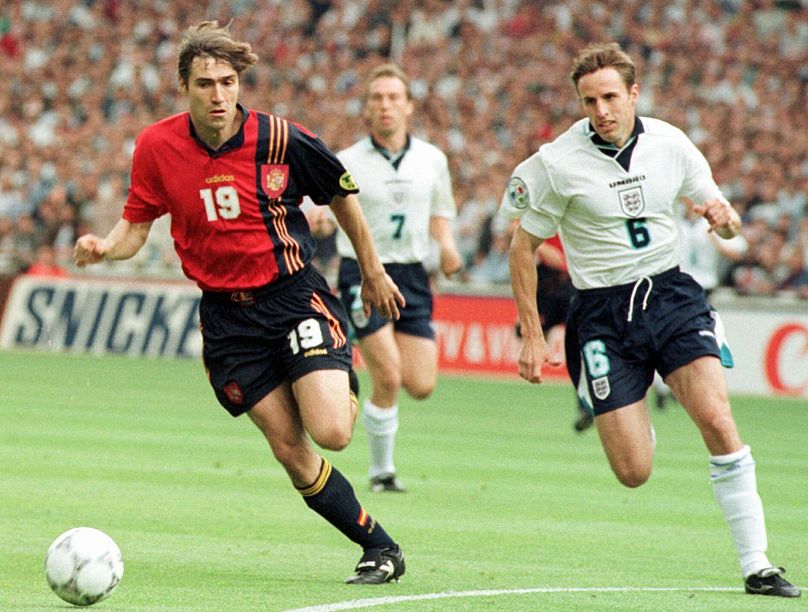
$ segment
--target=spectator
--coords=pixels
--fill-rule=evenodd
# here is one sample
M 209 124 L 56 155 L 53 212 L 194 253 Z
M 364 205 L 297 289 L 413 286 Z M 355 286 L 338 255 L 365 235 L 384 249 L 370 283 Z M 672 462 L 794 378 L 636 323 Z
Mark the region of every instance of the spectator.
M 69 276 L 68 271 L 56 262 L 55 251 L 51 245 L 47 244 L 41 244 L 36 251 L 36 256 L 33 262 L 27 269 L 25 273 L 29 275 L 38 276 L 59 277 L 63 278 Z
M 458 199 L 463 203 L 458 212 L 454 227 L 456 241 L 465 267 L 471 266 L 478 251 L 481 229 L 496 210 L 497 204 L 494 198 L 484 192 L 481 185 L 460 184 L 458 190 Z M 469 193 L 472 187 L 476 188 L 475 193 Z
M 0 275 L 10 275 L 17 272 L 17 266 L 15 248 L 14 223 L 9 217 L 0 214 Z
M 507 284 L 510 280 L 508 253 L 511 235 L 503 232 L 497 232 L 493 234 L 491 248 L 468 270 L 467 279 L 471 282 L 485 284 Z
M 800 298 L 808 298 L 808 265 L 806 265 L 806 259 L 802 249 L 798 245 L 794 244 L 784 249 L 782 260 L 783 264 L 782 269 L 782 276 L 777 285 L 777 290 L 793 290 Z
M 22 271 L 26 269 L 32 264 L 35 259 L 36 250 L 41 242 L 41 234 L 33 217 L 27 213 L 21 215 L 17 218 L 13 238 L 13 248 L 16 271 Z
M 10 169 L 7 171 L 0 171 L 0 216 L 4 216 L 8 218 L 14 218 L 23 211 L 24 205 L 24 195 L 22 190 L 15 185 L 15 178 Z
M 271 61 L 244 80 L 245 102 L 271 106 L 274 113 L 293 114 L 336 150 L 349 145 L 362 134 L 360 121 L 333 121 L 333 116 L 358 116 L 362 93 L 356 76 L 385 61 L 396 60 L 411 76 L 417 121 L 412 132 L 447 150 L 456 192 L 467 200 L 499 200 L 494 185 L 504 184 L 513 166 L 573 123 L 576 108 L 568 102 L 567 66 L 571 51 L 587 40 L 624 40 L 642 63 L 644 112 L 682 125 L 705 153 L 720 185 L 741 212 L 772 204 L 773 216 L 786 211 L 793 221 L 788 243 L 795 241 L 793 230 L 804 216 L 808 191 L 808 98 L 808 10 L 794 2 L 584 2 L 500 0 L 338 2 L 325 0 L 265 3 L 260 10 L 248 10 L 256 2 L 96 2 L 4 2 L 0 14 L 0 206 L 31 214 L 56 184 L 69 185 L 88 173 L 119 202 L 126 196 L 133 139 L 141 126 L 181 109 L 175 87 L 169 81 L 174 34 L 195 19 L 233 20 L 233 30 Z M 98 207 L 70 200 L 78 218 L 93 224 Z M 482 233 L 485 222 L 475 214 L 462 231 Z M 13 204 L 8 204 L 6 173 L 11 182 Z M 755 121 L 746 121 L 756 104 Z

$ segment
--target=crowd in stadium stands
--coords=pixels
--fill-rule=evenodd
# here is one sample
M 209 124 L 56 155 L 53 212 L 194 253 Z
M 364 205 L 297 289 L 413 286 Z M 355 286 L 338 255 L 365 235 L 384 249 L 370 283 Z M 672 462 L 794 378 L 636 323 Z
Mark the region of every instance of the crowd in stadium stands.
M 45 256 L 55 268 L 67 268 L 75 236 L 88 230 L 104 235 L 117 220 L 127 192 L 129 165 L 136 135 L 145 125 L 182 109 L 176 86 L 174 46 L 182 29 L 205 18 L 228 22 L 237 37 L 250 41 L 262 61 L 244 77 L 242 100 L 308 126 L 336 151 L 365 133 L 361 114 L 364 76 L 381 61 L 398 61 L 410 76 L 417 107 L 413 128 L 449 154 L 459 211 L 456 228 L 469 282 L 507 283 L 508 228 L 497 222 L 494 214 L 512 168 L 582 115 L 568 77 L 571 57 L 589 41 L 616 40 L 639 61 L 641 93 L 638 112 L 665 119 L 684 129 L 709 160 L 717 181 L 743 217 L 749 252 L 729 268 L 723 283 L 745 294 L 769 295 L 784 289 L 808 299 L 808 5 L 805 0 L 667 0 L 566 0 L 539 2 L 527 0 L 9 0 L 0 7 L 0 274 L 24 271 Z M 149 245 L 128 270 L 164 273 L 176 266 L 167 231 L 153 231 Z M 319 261 L 329 266 L 328 243 Z

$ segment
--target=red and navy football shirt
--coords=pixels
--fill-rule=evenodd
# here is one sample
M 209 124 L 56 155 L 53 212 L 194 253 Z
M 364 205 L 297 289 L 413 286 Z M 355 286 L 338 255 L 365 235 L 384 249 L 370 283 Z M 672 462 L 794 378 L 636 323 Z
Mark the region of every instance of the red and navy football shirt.
M 213 150 L 196 137 L 188 112 L 166 118 L 148 127 L 138 136 L 134 153 L 129 194 L 122 217 L 132 223 L 150 222 L 165 214 L 171 214 L 171 234 L 185 274 L 204 290 L 229 291 L 259 287 L 300 270 L 312 260 L 316 245 L 299 205 L 306 194 L 318 205 L 329 204 L 335 195 L 343 196 L 359 191 L 342 164 L 320 139 L 301 126 L 278 117 L 240 107 L 245 116 L 241 130 L 219 149 Z

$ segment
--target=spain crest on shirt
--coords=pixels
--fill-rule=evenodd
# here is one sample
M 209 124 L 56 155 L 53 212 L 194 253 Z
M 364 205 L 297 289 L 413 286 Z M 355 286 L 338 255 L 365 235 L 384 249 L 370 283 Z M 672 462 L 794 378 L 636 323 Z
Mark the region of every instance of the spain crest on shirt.
M 261 183 L 265 192 L 269 198 L 275 199 L 280 197 L 284 192 L 288 184 L 289 174 L 289 166 L 286 164 L 263 164 L 261 167 Z

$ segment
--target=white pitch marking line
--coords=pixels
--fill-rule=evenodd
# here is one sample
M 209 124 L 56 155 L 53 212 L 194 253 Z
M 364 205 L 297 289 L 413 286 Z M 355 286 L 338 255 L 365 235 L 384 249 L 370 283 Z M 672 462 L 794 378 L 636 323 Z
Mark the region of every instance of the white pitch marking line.
M 738 587 L 537 587 L 533 588 L 457 591 L 371 598 L 341 602 L 287 610 L 286 612 L 333 612 L 344 610 L 374 607 L 406 602 L 453 598 L 486 597 L 517 594 L 597 592 L 603 593 L 610 592 L 725 592 L 740 591 Z

